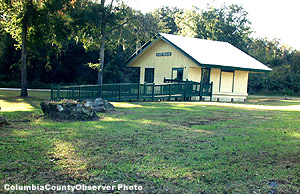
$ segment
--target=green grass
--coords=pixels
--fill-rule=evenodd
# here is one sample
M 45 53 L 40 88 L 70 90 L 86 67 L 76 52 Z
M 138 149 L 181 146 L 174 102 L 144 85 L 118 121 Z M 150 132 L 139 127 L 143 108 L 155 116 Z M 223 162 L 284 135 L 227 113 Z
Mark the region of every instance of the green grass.
M 274 189 L 279 193 L 300 193 L 300 110 L 291 111 L 269 110 L 259 109 L 268 105 L 272 106 L 290 106 L 284 101 L 279 101 L 274 105 L 274 101 L 265 101 L 263 105 L 255 108 L 238 106 L 234 103 L 170 102 L 151 102 L 115 103 L 116 111 L 99 115 L 104 118 L 98 121 L 78 122 L 57 122 L 41 116 L 39 102 L 48 98 L 47 93 L 31 93 L 32 97 L 23 99 L 16 97 L 18 92 L 1 92 L 0 101 L 1 113 L 10 121 L 11 125 L 0 128 L 0 193 L 6 183 L 24 185 L 49 183 L 53 185 L 75 184 L 82 183 L 89 185 L 116 185 L 120 183 L 131 185 L 135 184 L 143 186 L 143 193 L 268 193 L 272 188 L 269 183 L 274 180 L 280 185 Z M 253 101 L 245 105 L 258 104 Z

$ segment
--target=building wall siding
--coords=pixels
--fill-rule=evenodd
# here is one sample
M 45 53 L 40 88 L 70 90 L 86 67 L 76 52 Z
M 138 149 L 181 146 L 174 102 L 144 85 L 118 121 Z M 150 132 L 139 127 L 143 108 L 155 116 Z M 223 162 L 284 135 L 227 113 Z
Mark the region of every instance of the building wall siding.
M 162 40 L 159 40 L 150 45 L 144 52 L 140 54 L 130 63 L 129 67 L 140 67 L 140 83 L 144 83 L 145 68 L 154 68 L 154 83 L 159 84 L 163 83 L 164 78 L 172 79 L 172 68 L 183 68 L 183 80 L 187 79 L 192 81 L 201 82 L 201 68 L 197 65 L 175 48 Z M 211 68 L 210 82 L 213 82 L 213 100 L 228 101 L 235 99 L 239 101 L 243 101 L 247 97 L 247 93 L 248 77 L 249 71 L 242 71 L 236 70 L 234 71 L 233 80 L 222 80 L 222 84 L 220 79 L 231 79 L 230 76 L 223 76 L 222 78 L 222 73 L 221 69 Z M 163 53 L 165 52 L 172 52 L 171 56 L 156 56 L 156 53 Z M 229 89 L 221 88 L 223 83 L 223 87 L 227 87 L 227 84 Z
M 188 70 L 188 80 L 198 82 L 202 81 L 201 80 L 201 67 L 190 67 Z
M 213 93 L 219 92 L 220 80 L 220 75 L 221 69 L 212 68 L 211 70 L 210 81 L 211 82 L 213 82 Z
M 240 71 L 236 70 L 235 73 L 234 86 L 233 90 L 234 88 L 234 93 L 245 94 L 247 94 L 248 78 L 248 76 L 249 72 L 247 71 Z
M 184 68 L 183 75 L 183 80 L 188 79 L 189 73 L 189 67 L 198 67 L 197 65 L 172 46 L 162 40 L 158 40 L 158 41 L 150 46 L 148 50 L 139 55 L 130 65 L 130 67 L 140 67 L 140 82 L 142 83 L 144 82 L 145 68 L 155 68 L 154 75 L 154 82 L 158 84 L 163 83 L 164 77 L 170 79 L 172 75 L 172 68 Z M 171 56 L 156 56 L 156 53 L 162 53 L 164 52 L 172 52 Z

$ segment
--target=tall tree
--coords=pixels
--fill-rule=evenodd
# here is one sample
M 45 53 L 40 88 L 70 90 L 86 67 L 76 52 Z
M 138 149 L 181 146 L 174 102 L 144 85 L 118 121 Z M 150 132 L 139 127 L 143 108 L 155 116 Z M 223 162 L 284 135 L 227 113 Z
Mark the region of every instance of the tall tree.
M 57 28 L 57 25 L 52 25 L 53 23 L 50 19 L 57 19 L 61 16 L 64 16 L 62 11 L 68 8 L 68 0 L 0 0 L 1 19 L 1 23 L 4 27 L 5 31 L 11 35 L 18 43 L 16 44 L 17 48 L 21 48 L 21 92 L 20 96 L 24 97 L 28 96 L 27 89 L 27 56 L 30 40 L 34 43 L 31 45 L 38 44 L 42 40 L 46 40 L 46 39 L 50 42 L 54 42 L 54 37 L 58 37 L 50 28 Z M 49 33 L 37 33 L 42 30 Z M 39 41 L 34 41 L 34 39 L 38 39 Z
M 78 35 L 81 40 L 85 45 L 85 48 L 98 46 L 99 50 L 99 64 L 90 64 L 98 70 L 98 84 L 103 84 L 103 73 L 105 57 L 106 40 L 109 35 L 114 31 L 120 28 L 127 23 L 130 19 L 126 13 L 131 9 L 125 5 L 122 1 L 118 0 L 109 0 L 111 1 L 104 0 L 99 1 L 82 1 L 80 6 L 77 8 L 77 12 L 74 12 L 73 19 L 74 17 L 74 26 L 81 26 Z
M 20 1 L 10 0 L 0 0 L 0 9 L 3 10 L 1 14 L 1 22 L 4 27 L 5 25 L 5 29 L 19 44 L 16 46 L 21 47 L 22 52 L 21 59 L 21 92 L 20 96 L 24 97 L 28 96 L 27 89 L 26 58 L 27 60 L 27 47 L 28 29 L 32 24 L 33 19 L 36 15 L 36 7 L 38 4 L 34 5 L 34 2 L 31 0 L 26 1 L 24 0 Z
M 176 16 L 175 20 L 178 30 L 178 32 L 177 33 L 184 36 L 192 37 L 196 37 L 197 35 L 197 25 L 200 19 L 200 14 L 198 13 L 198 9 L 194 7 L 194 8 L 190 10 L 186 10 L 181 14 L 176 14 Z
M 151 13 L 156 18 L 158 22 L 158 26 L 161 28 L 161 32 L 169 33 L 170 34 L 174 34 L 178 33 L 178 26 L 177 26 L 175 21 L 176 19 L 176 15 L 180 15 L 184 13 L 184 11 L 183 10 L 176 7 L 171 7 L 165 6 L 155 10 Z
M 237 5 L 225 6 L 225 5 L 219 8 L 210 7 L 209 9 L 205 10 L 201 10 L 195 7 L 191 10 L 186 10 L 184 14 L 179 15 L 176 19 L 177 25 L 180 27 L 179 34 L 206 39 L 224 41 L 228 42 L 232 44 L 242 50 L 246 51 L 250 40 L 249 36 L 252 32 L 250 26 L 250 22 L 247 17 L 248 13 L 244 10 L 242 6 Z

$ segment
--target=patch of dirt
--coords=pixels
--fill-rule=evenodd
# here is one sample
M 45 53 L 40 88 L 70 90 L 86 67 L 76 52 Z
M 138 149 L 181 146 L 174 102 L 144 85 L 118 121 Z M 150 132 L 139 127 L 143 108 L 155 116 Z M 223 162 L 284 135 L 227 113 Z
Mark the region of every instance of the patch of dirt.
M 189 120 L 187 120 L 185 121 L 180 123 L 181 126 L 186 126 L 191 127 L 195 125 L 208 125 L 215 122 L 215 121 L 219 121 L 232 120 L 232 118 L 193 118 Z
M 10 121 L 14 123 L 15 122 L 26 122 L 24 123 L 28 122 L 32 122 L 32 120 L 28 119 L 23 119 L 19 120 L 12 120 Z
M 251 100 L 247 100 L 247 102 L 272 102 L 279 101 L 282 99 L 255 99 Z
M 116 110 L 112 112 L 109 112 L 114 115 L 125 115 L 134 114 L 135 112 L 134 111 L 130 111 L 126 110 L 127 111 L 123 110 L 117 110 L 119 111 Z
M 79 120 L 73 119 L 75 120 L 70 120 L 59 118 L 53 118 L 46 115 L 43 115 L 38 118 L 40 119 L 47 119 L 57 122 L 62 123 L 66 123 L 81 122 L 97 121 L 100 121 L 104 119 L 104 117 L 103 116 L 99 116 L 91 119 L 83 120 Z

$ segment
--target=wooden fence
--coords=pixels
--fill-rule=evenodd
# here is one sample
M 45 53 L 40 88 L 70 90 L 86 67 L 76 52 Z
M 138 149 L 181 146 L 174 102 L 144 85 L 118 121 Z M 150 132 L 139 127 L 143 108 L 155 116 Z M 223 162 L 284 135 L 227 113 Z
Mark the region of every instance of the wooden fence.
M 94 99 L 100 97 L 109 101 L 119 101 L 134 100 L 141 101 L 139 100 L 149 99 L 153 101 L 156 99 L 167 99 L 169 100 L 177 98 L 186 101 L 192 99 L 190 97 L 199 96 L 200 101 L 203 96 L 208 96 L 212 99 L 212 91 L 213 83 L 209 83 L 205 84 L 201 82 L 193 82 L 187 81 L 183 83 L 148 84 L 130 83 L 107 84 L 99 85 L 94 85 L 56 86 L 51 86 L 51 100 L 70 99 L 79 100 L 90 99 Z

